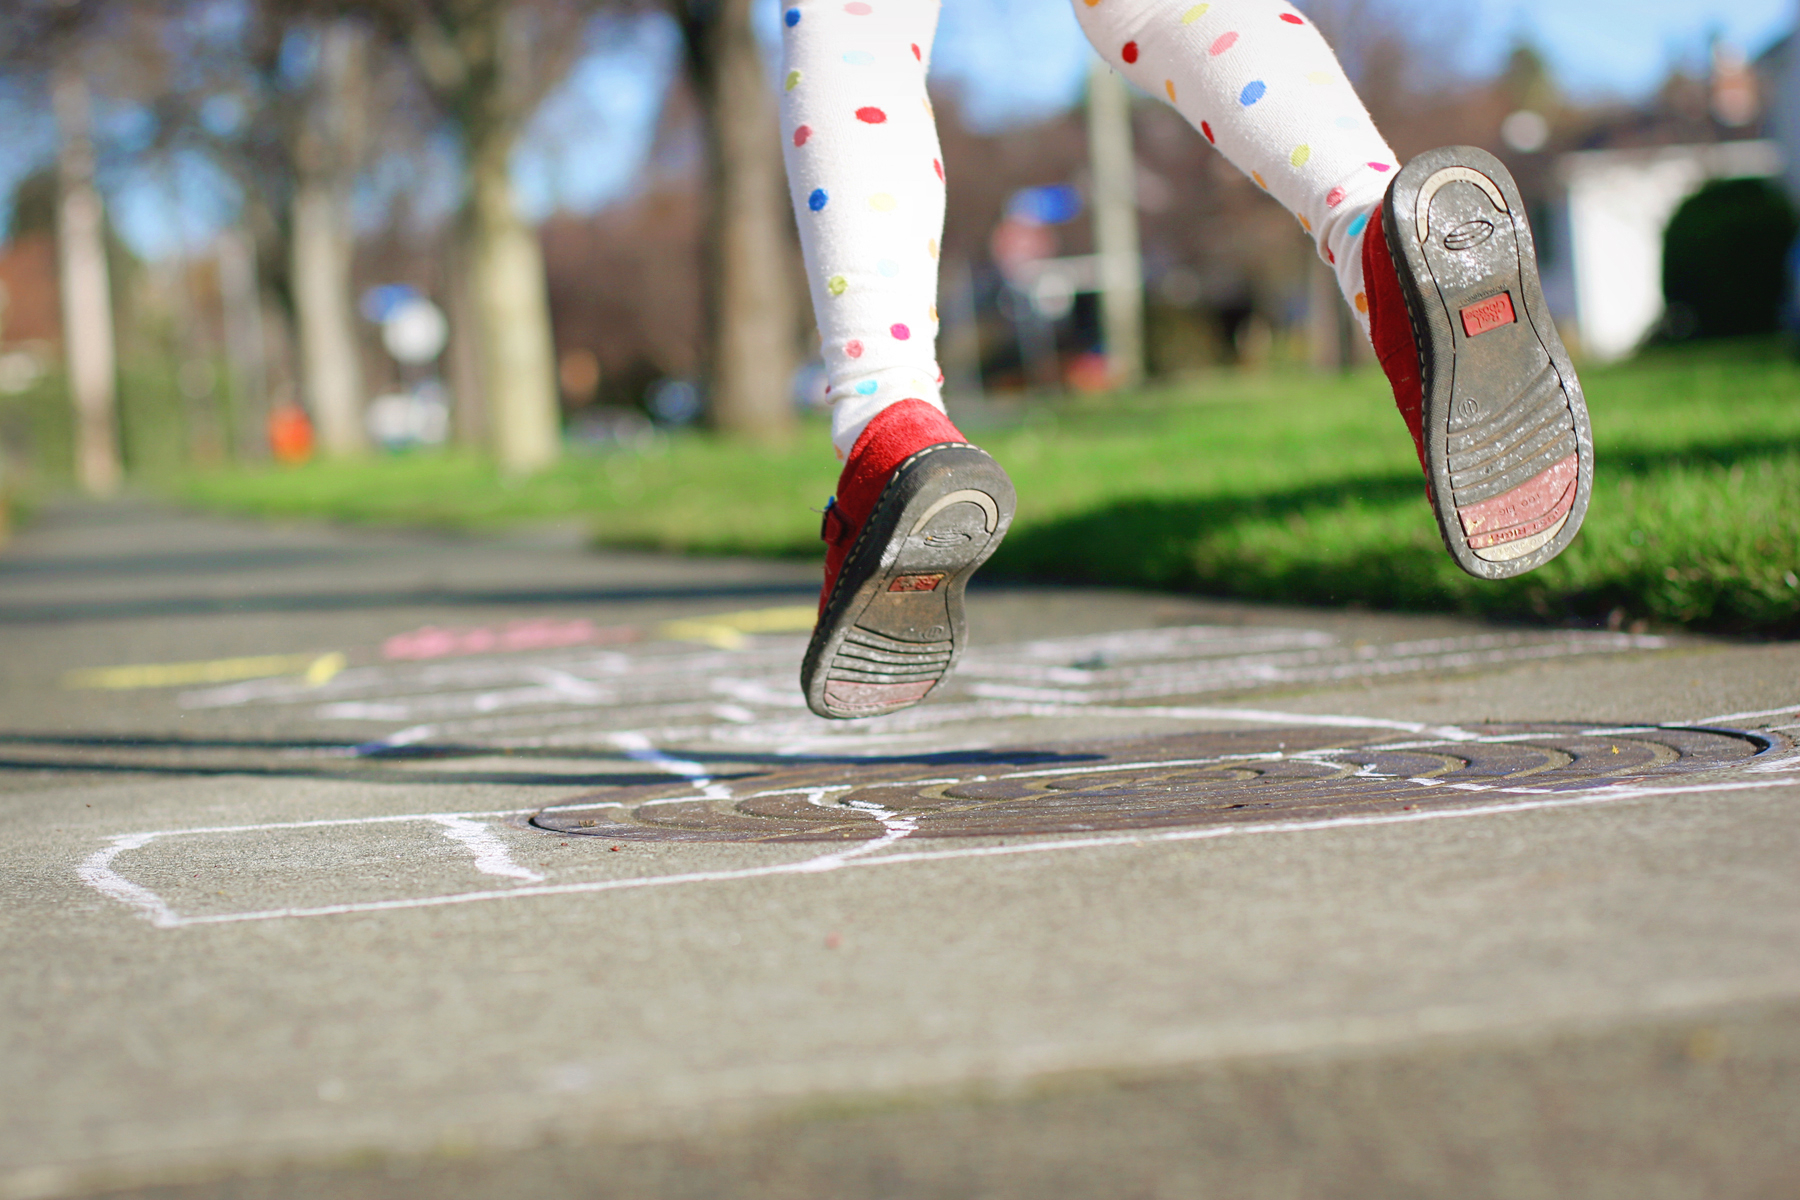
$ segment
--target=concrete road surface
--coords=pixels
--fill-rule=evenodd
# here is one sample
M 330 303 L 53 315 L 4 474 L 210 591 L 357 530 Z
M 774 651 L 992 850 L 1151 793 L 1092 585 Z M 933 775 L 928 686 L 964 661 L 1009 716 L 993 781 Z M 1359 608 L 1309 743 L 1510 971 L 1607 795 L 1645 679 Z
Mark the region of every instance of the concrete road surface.
M 805 712 L 795 678 L 817 585 L 813 565 L 593 553 L 572 529 L 490 538 L 252 523 L 123 505 L 53 508 L 0 555 L 0 947 L 0 1196 L 264 1197 L 1793 1197 L 1800 1183 L 1800 646 L 1487 625 L 1459 619 L 1259 608 L 1121 591 L 991 587 L 971 597 L 975 648 L 942 694 L 895 718 L 829 724 Z

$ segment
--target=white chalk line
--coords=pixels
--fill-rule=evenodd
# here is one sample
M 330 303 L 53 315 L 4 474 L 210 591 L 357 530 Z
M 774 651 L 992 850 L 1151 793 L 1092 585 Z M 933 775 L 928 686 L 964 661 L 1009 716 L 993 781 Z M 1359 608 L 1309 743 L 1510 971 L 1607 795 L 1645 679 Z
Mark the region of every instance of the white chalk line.
M 1444 638 L 1348 647 L 1317 631 L 1277 629 L 1247 636 L 1240 630 L 1201 626 L 1169 631 L 1141 631 L 1002 647 L 991 662 L 974 656 L 963 667 L 963 676 L 1033 677 L 1047 682 L 1126 683 L 1156 675 L 1163 683 L 1081 691 L 1017 687 L 1000 696 L 975 683 L 976 698 L 955 719 L 1053 715 L 1134 718 L 1153 716 L 1264 720 L 1257 710 L 1103 707 L 1104 702 L 1262 682 L 1335 677 L 1343 672 L 1384 674 L 1473 664 L 1453 652 L 1488 651 L 1488 661 L 1663 647 L 1662 639 L 1612 634 L 1568 634 L 1546 638 L 1515 634 Z M 791 710 L 804 704 L 792 686 L 773 687 L 765 680 L 716 677 L 693 662 L 657 654 L 641 660 L 609 652 L 595 659 L 434 666 L 410 681 L 412 687 L 496 680 L 501 675 L 532 687 L 463 697 L 468 709 L 484 715 L 445 718 L 328 754 L 373 755 L 435 737 L 515 725 L 530 727 L 576 720 L 592 725 L 600 710 L 619 707 L 623 699 L 581 673 L 653 675 L 691 693 L 695 676 L 708 678 L 707 691 L 725 691 L 743 703 L 724 705 L 697 700 L 654 704 L 650 693 L 630 697 L 631 720 L 642 733 L 644 716 L 703 713 L 740 731 L 724 741 L 802 732 L 831 744 L 907 740 L 907 734 L 821 737 L 806 720 L 762 717 L 749 705 Z M 504 697 L 527 699 L 526 692 L 552 703 L 578 703 L 586 711 L 524 715 L 498 722 L 491 715 Z M 425 715 L 423 709 L 395 703 L 391 694 L 358 712 L 333 711 L 333 718 L 400 720 Z M 1117 664 L 1091 668 L 1009 660 L 1006 656 L 1066 657 L 1084 648 L 1097 650 Z M 1117 660 L 1145 657 L 1145 649 L 1239 652 L 1234 655 L 1130 666 Z M 613 741 L 613 729 L 507 741 L 536 747 Z M 345 672 L 330 686 L 335 693 L 379 688 L 384 667 Z M 700 736 L 720 741 L 724 732 L 716 725 L 653 729 L 659 741 Z M 887 718 L 884 728 L 945 723 L 953 718 L 942 704 L 915 719 Z M 1376 719 L 1295 716 L 1311 724 L 1373 725 Z M 1380 726 L 1456 737 L 1451 729 L 1399 722 Z M 702 656 L 707 666 L 746 666 L 742 654 Z M 1275 645 L 1307 647 L 1299 656 L 1242 653 Z M 1288 673 L 1291 666 L 1340 659 L 1325 672 Z M 315 701 L 319 692 L 310 688 L 303 695 Z M 770 658 L 767 647 L 752 659 Z
M 907 787 L 1041 777 L 1106 773 L 1133 770 L 1218 765 L 1240 762 L 1306 761 L 1360 752 L 1418 750 L 1466 744 L 1498 744 L 1538 740 L 1555 735 L 1541 730 L 1499 735 L 1481 735 L 1456 727 L 1345 715 L 1293 713 L 1273 710 L 1200 707 L 1099 709 L 1100 715 L 1150 715 L 1181 719 L 1221 719 L 1309 726 L 1390 729 L 1437 734 L 1434 740 L 1388 743 L 1351 747 L 1320 747 L 1290 752 L 1271 751 L 1169 760 L 1151 760 L 1076 767 L 1058 767 L 987 775 L 874 781 L 837 787 L 831 790 Z M 660 798 L 635 804 L 586 801 L 547 806 L 534 811 L 553 812 L 602 807 L 642 807 L 732 798 L 726 788 L 726 795 L 699 794 Z M 1686 727 L 1674 725 L 1619 728 L 1591 728 L 1572 731 L 1578 736 L 1603 737 Z M 746 798 L 809 792 L 810 786 L 754 793 Z M 1784 759 L 1746 770 L 1781 771 L 1791 769 Z M 1492 785 L 1457 783 L 1449 785 L 1464 790 L 1491 790 Z M 1433 786 L 1442 781 L 1415 779 L 1409 780 Z M 698 764 L 682 764 L 698 772 Z
M 1158 834 L 1091 838 L 1012 845 L 961 848 L 947 851 L 920 851 L 886 855 L 864 865 L 931 861 L 938 859 L 992 857 L 1073 849 L 1208 840 L 1242 835 L 1309 832 L 1368 826 L 1396 825 L 1435 820 L 1458 819 L 1573 807 L 1582 807 L 1657 796 L 1763 789 L 1773 786 L 1800 786 L 1800 779 L 1657 788 L 1610 787 L 1586 792 L 1566 793 L 1554 799 L 1540 799 L 1448 809 L 1428 810 L 1234 826 L 1222 826 L 1167 831 Z M 1497 792 L 1541 794 L 1545 789 L 1495 788 Z
M 1207 720 L 1259 723 L 1269 722 L 1298 726 L 1386 729 L 1429 735 L 1451 742 L 1492 743 L 1541 736 L 1537 734 L 1479 735 L 1455 726 L 1342 714 L 1324 714 L 1219 706 L 1115 706 L 1090 704 L 977 702 L 915 710 L 885 719 L 885 727 L 952 724 L 979 718 L 1073 718 Z M 1706 724 L 1727 720 L 1800 711 L 1800 706 L 1791 705 L 1760 712 L 1730 714 L 1651 725 L 1585 728 L 1578 731 L 1583 736 L 1625 735 Z M 553 738 L 502 739 L 505 745 L 533 747 L 580 741 L 613 742 L 617 735 L 611 731 L 598 730 Z M 358 753 L 378 752 L 392 745 L 405 745 L 449 729 L 417 725 L 387 738 L 355 748 Z M 781 747 L 781 752 L 807 753 L 814 741 L 836 746 L 851 741 L 885 742 L 921 736 L 917 732 L 849 739 L 839 735 L 821 736 L 803 744 Z M 716 727 L 692 726 L 653 730 L 661 741 L 707 736 L 717 733 Z M 782 720 L 732 732 L 762 734 L 800 732 L 803 723 Z M 1418 748 L 1440 743 L 1430 741 L 1387 744 L 1365 748 L 1386 750 Z M 641 730 L 628 733 L 648 736 Z
M 437 734 L 438 727 L 431 724 L 419 724 L 402 729 L 377 740 L 360 744 L 352 748 L 356 755 L 373 755 L 381 752 L 414 744 L 429 739 Z
M 446 835 L 461 844 L 473 854 L 476 871 L 491 875 L 516 878 L 530 882 L 543 882 L 545 877 L 514 862 L 508 850 L 486 823 L 459 817 L 440 816 L 432 819 L 444 828 Z
M 988 701 L 942 705 L 881 718 L 865 718 L 825 727 L 820 721 L 782 718 L 728 727 L 699 725 L 673 726 L 643 731 L 664 742 L 701 738 L 715 743 L 760 746 L 774 740 L 776 753 L 790 756 L 812 753 L 825 746 L 840 751 L 853 746 L 885 746 L 943 736 L 938 727 L 976 720 L 999 720 L 1023 717 L 1072 720 L 1103 719 L 1142 720 L 1147 718 L 1261 721 L 1272 715 L 1255 710 L 1153 707 L 1119 707 Z M 1379 720 L 1292 713 L 1279 714 L 1288 724 L 1399 729 L 1408 732 L 1424 732 L 1438 727 L 1409 722 L 1384 723 Z M 495 744 L 523 749 L 612 742 L 613 732 L 599 728 L 549 737 L 504 738 Z M 874 728 L 887 732 L 864 732 Z
M 999 719 L 1017 717 L 1269 721 L 1298 725 L 1387 728 L 1463 741 L 1502 741 L 1507 735 L 1480 737 L 1456 727 L 1351 715 L 1289 713 L 1272 710 L 1210 706 L 1108 706 L 1060 692 L 1054 697 L 1038 694 L 1035 702 L 984 700 L 920 710 L 884 721 L 884 727 L 938 725 L 976 718 Z M 376 740 L 334 752 L 340 754 L 371 755 L 423 741 L 440 734 L 494 732 L 502 728 L 593 720 L 591 712 L 521 716 L 499 721 L 486 717 L 412 726 Z M 1718 714 L 1689 721 L 1640 726 L 1581 730 L 1585 736 L 1625 735 L 1673 727 L 1800 712 L 1800 704 L 1778 708 Z M 809 722 L 786 719 L 755 721 L 755 714 L 747 710 L 723 716 L 739 726 L 732 741 L 812 731 Z M 592 729 L 558 736 L 503 739 L 497 744 L 534 747 L 602 742 L 617 744 L 615 731 Z M 887 743 L 918 739 L 918 732 L 846 738 L 835 732 L 781 747 L 783 751 L 806 752 L 817 742 L 840 746 L 848 742 Z M 1469 642 L 1490 645 L 1510 643 L 1517 635 L 1468 639 L 1445 639 L 1362 648 L 1359 655 L 1384 651 L 1434 649 Z M 1598 646 L 1590 639 L 1573 643 L 1596 649 L 1653 649 L 1665 644 L 1659 639 L 1619 635 Z M 718 741 L 717 725 L 654 729 L 658 740 L 683 740 L 697 736 Z M 716 706 L 688 704 L 650 707 L 711 712 Z M 1058 648 L 1056 644 L 1027 643 L 1021 649 L 1030 652 Z M 1064 639 L 1075 648 L 1089 639 Z M 642 729 L 623 731 L 626 736 L 643 736 Z M 1180 632 L 1213 632 L 1208 626 Z M 1398 744 L 1379 749 L 1418 748 Z M 1127 635 L 1106 635 L 1104 641 Z
M 1188 692 L 1224 690 L 1245 684 L 1328 682 L 1354 678 L 1462 669 L 1628 649 L 1652 649 L 1660 646 L 1565 639 L 1456 653 L 1440 650 L 1423 653 L 1411 652 L 1432 643 L 1392 644 L 1353 650 L 1314 650 L 1224 659 L 1202 659 L 1164 666 L 1137 668 L 1123 674 L 1120 686 L 1083 691 L 974 682 L 967 689 L 972 696 L 989 699 L 1031 700 L 1082 706 L 1097 701 L 1122 701 Z M 1104 672 L 1111 678 L 1122 674 L 1116 669 Z
M 802 786 L 751 793 L 738 799 L 760 798 L 778 795 L 833 791 L 916 787 L 1043 777 L 1057 777 L 1150 769 L 1221 765 L 1244 762 L 1311 761 L 1316 757 L 1354 753 L 1358 747 L 1327 747 L 1291 752 L 1274 751 L 1189 758 L 1134 761 L 1075 767 L 1059 767 L 984 775 L 885 780 L 826 787 Z M 557 805 L 548 805 L 532 811 L 546 813 L 605 807 L 636 808 L 734 798 L 724 785 L 717 785 L 725 791 L 724 795 L 698 794 L 664 797 L 631 803 L 583 800 Z M 1333 718 L 1330 724 L 1345 724 L 1346 720 Z M 1416 745 L 1441 745 L 1449 742 L 1431 742 Z
M 131 834 L 115 838 L 112 845 L 91 855 L 77 871 L 80 878 L 103 894 L 137 909 L 160 928 L 206 921 L 210 918 L 181 918 L 159 895 L 121 876 L 112 867 L 112 860 L 127 849 L 138 849 L 161 836 L 315 828 L 338 825 L 427 821 L 441 826 L 446 836 L 470 851 L 477 872 L 541 885 L 546 877 L 515 862 L 505 845 L 485 822 L 475 819 L 514 816 L 534 810 L 517 810 L 499 813 L 391 815 L 356 819 L 269 823 L 259 826 L 219 827 Z M 628 757 L 681 777 L 701 791 L 695 800 L 727 800 L 732 797 L 728 786 L 714 783 L 701 764 L 672 756 L 658 749 L 641 732 L 631 731 L 615 734 L 612 739 Z M 873 805 L 855 805 L 867 809 L 884 825 L 884 835 L 854 853 L 870 853 L 910 833 L 917 823 Z M 430 736 L 431 726 L 417 726 L 384 740 L 386 745 L 403 745 Z
M 1662 648 L 1663 639 L 1614 634 L 1484 635 L 1344 646 L 1333 635 L 1311 630 L 1255 630 L 1201 626 L 1173 631 L 1146 631 L 1022 644 L 971 657 L 962 670 L 963 677 L 1087 685 L 1083 691 L 970 682 L 970 693 L 980 699 L 1049 702 L 1078 707 L 1271 682 L 1300 682 L 1527 661 L 1544 657 Z M 723 723 L 752 724 L 757 706 L 794 709 L 804 702 L 786 678 L 786 647 L 773 641 L 741 652 L 693 655 L 586 652 L 523 661 L 358 668 L 340 673 L 325 689 L 237 685 L 181 697 L 188 706 L 230 706 L 247 703 L 325 703 L 321 719 L 437 722 L 441 733 L 447 725 L 516 707 L 630 708 L 641 726 L 646 708 L 687 707 L 724 687 L 738 703 L 711 714 Z M 1030 659 L 1068 658 L 1084 648 L 1097 651 L 1095 665 L 1068 666 Z M 386 737 L 366 745 L 364 752 L 406 742 Z M 743 673 L 770 678 L 721 678 L 718 672 Z
M 694 761 L 679 759 L 656 747 L 642 731 L 618 731 L 609 737 L 629 758 L 683 778 L 699 790 L 702 799 L 731 799 L 730 786 L 715 783 L 705 767 Z
M 875 851 L 902 839 L 914 830 L 910 822 L 872 804 L 867 810 L 883 822 L 884 834 L 852 848 L 796 862 L 749 868 L 563 884 L 545 884 L 435 896 L 187 917 L 175 913 L 158 895 L 119 876 L 109 865 L 119 852 L 146 844 L 157 834 L 124 834 L 110 847 L 93 855 L 77 873 L 103 894 L 138 910 L 156 928 L 170 928 L 419 909 L 527 897 L 576 895 L 697 883 L 724 882 L 797 874 L 816 874 L 845 869 L 1212 840 L 1239 836 L 1311 832 L 1493 816 L 1598 805 L 1661 796 L 1729 792 L 1800 786 L 1800 779 L 1645 788 L 1620 785 L 1545 797 L 1547 789 L 1495 788 L 1496 792 L 1543 797 L 1471 807 L 1174 830 L 1160 832 L 875 855 Z
M 750 793 L 737 798 L 743 800 L 765 798 L 784 795 L 822 796 L 827 793 L 891 785 L 884 783 L 867 783 L 818 786 L 809 785 L 767 790 Z M 549 813 L 609 807 L 628 809 L 644 807 L 644 803 L 629 803 L 614 801 L 594 801 L 585 799 L 563 804 L 545 806 L 528 811 L 535 813 Z M 705 800 L 704 796 L 695 795 L 645 803 L 683 802 L 693 802 Z M 906 781 L 915 787 L 931 783 L 959 783 L 961 778 L 947 778 L 942 780 Z
M 484 819 L 497 820 L 527 815 L 544 810 L 535 808 L 447 813 L 438 812 L 378 815 L 355 817 L 316 819 L 221 826 L 189 827 L 120 835 L 128 837 L 163 838 L 188 835 L 275 831 L 386 823 L 425 822 L 468 819 Z
M 1482 736 L 1454 727 L 1349 715 L 1298 713 L 1274 710 L 1207 707 L 1126 707 L 1122 708 L 1083 708 L 1082 715 L 1167 717 L 1174 719 L 1221 719 L 1329 727 L 1384 728 L 1443 734 L 1440 740 L 1386 743 L 1354 747 L 1321 747 L 1291 752 L 1280 751 L 1003 773 L 992 778 L 1001 779 L 1175 766 L 1294 759 L 1368 751 L 1422 749 L 1464 742 L 1492 744 L 1541 739 L 1545 731 Z M 477 812 L 396 814 L 163 830 L 124 836 L 154 838 L 194 834 L 271 831 L 391 822 L 438 821 L 468 818 L 503 819 L 537 813 L 601 807 L 633 807 L 642 806 L 584 799 L 565 804 Z M 632 760 L 649 762 L 691 782 L 705 781 L 725 795 L 701 793 L 655 801 L 669 803 L 733 798 L 727 785 L 714 785 L 701 764 L 675 758 L 655 748 L 640 730 L 609 736 Z M 1590 737 L 1620 736 L 1699 726 L 1726 720 L 1800 712 L 1800 703 L 1777 708 L 1641 726 L 1583 728 L 1575 734 Z M 833 785 L 821 788 L 810 785 L 749 793 L 742 799 L 877 787 L 923 786 L 988 780 L 988 776 L 957 776 Z M 421 726 L 392 735 L 384 743 L 405 737 L 401 744 L 429 735 L 430 726 Z M 1060 706 L 1031 706 L 1025 715 L 1065 715 Z M 1783 758 L 1746 770 L 1786 770 L 1789 759 Z
M 1272 722 L 1303 726 L 1393 729 L 1406 732 L 1434 734 L 1447 741 L 1477 740 L 1480 735 L 1452 726 L 1351 715 L 1294 713 L 1274 710 L 1213 706 L 1112 707 L 1082 706 L 1078 711 L 1083 715 L 1132 716 L 1158 716 L 1179 719 Z
M 79 878 L 105 896 L 137 909 L 159 928 L 173 928 L 199 919 L 181 917 L 160 895 L 120 875 L 111 864 L 123 851 L 140 849 L 157 839 L 170 837 L 428 821 L 442 826 L 447 836 L 471 852 L 475 869 L 484 874 L 541 883 L 545 877 L 520 866 L 488 825 L 475 819 L 524 815 L 533 810 L 514 810 L 499 813 L 411 814 L 138 832 L 114 837 L 110 845 L 90 855 L 76 871 Z
M 917 829 L 917 818 L 900 815 L 874 802 L 866 800 L 845 801 L 843 806 L 863 813 L 876 819 L 883 827 L 882 835 L 843 852 L 821 856 L 807 861 L 801 865 L 806 871 L 815 872 L 834 870 L 843 865 L 849 860 L 872 854 L 907 837 Z M 836 788 L 819 788 L 810 790 L 806 797 L 808 803 L 829 808 L 824 799 L 826 794 Z
M 1698 719 L 1687 724 L 1701 725 L 1724 721 L 1791 714 L 1800 715 L 1800 704 L 1790 704 L 1770 709 L 1720 714 Z
M 611 807 L 592 803 L 474 814 L 412 814 L 123 834 L 77 869 L 81 879 L 104 895 L 137 909 L 159 927 L 420 907 L 523 895 L 546 895 L 833 870 L 852 865 L 1037 852 L 1121 844 L 1218 838 L 1244 832 L 1287 832 L 1469 816 L 1698 791 L 1726 791 L 1798 784 L 1800 780 L 1636 790 L 1619 785 L 1555 799 L 1420 813 L 1326 819 L 1316 822 L 1214 827 L 1138 837 L 1086 839 L 867 857 L 909 836 L 917 822 L 867 800 L 848 805 L 878 819 L 884 833 L 852 849 L 780 866 L 564 885 L 543 884 L 543 877 L 516 864 L 497 837 L 475 817 L 498 818 L 577 807 Z M 190 918 L 181 917 L 158 895 L 116 873 L 110 864 L 119 854 L 164 836 L 325 827 L 411 820 L 433 821 L 472 852 L 477 870 L 532 885 L 505 891 Z M 1042 705 L 1043 715 L 1093 715 L 1283 723 L 1306 726 L 1386 729 L 1434 735 L 1436 740 L 1362 749 L 1423 749 L 1444 744 L 1511 741 L 1544 734 L 1480 735 L 1456 727 L 1351 715 L 1292 713 L 1276 710 L 1203 706 L 1106 708 L 1090 704 L 1071 706 Z M 716 783 L 702 764 L 663 752 L 641 729 L 609 733 L 608 739 L 628 756 L 688 781 L 699 794 L 654 801 L 662 804 L 733 799 L 730 786 Z M 1251 761 L 1316 758 L 1352 752 L 1353 748 L 1317 748 L 1288 754 L 1270 753 L 1006 773 L 1000 779 Z M 416 743 L 438 732 L 436 725 L 416 725 L 354 749 L 359 753 Z M 1800 711 L 1800 705 L 1716 715 L 1683 724 L 1697 725 Z M 1502 788 L 1491 785 L 1453 784 L 1461 790 L 1543 795 L 1552 789 Z M 1799 755 L 1750 768 L 1774 773 L 1799 769 Z M 963 782 L 959 777 L 924 781 L 884 781 L 867 787 Z M 803 789 L 813 804 L 843 787 Z M 567 676 L 556 682 L 574 692 L 593 685 Z M 1444 781 L 1414 776 L 1408 782 L 1432 788 Z M 1627 733 L 1622 729 L 1581 731 L 1588 736 Z
M 157 894 L 124 878 L 111 868 L 112 860 L 126 850 L 141 848 L 159 835 L 154 833 L 124 835 L 114 838 L 111 846 L 94 853 L 77 870 L 78 878 L 109 898 L 137 909 L 159 928 L 177 927 L 184 920 Z
M 1479 735 L 1451 726 L 1348 715 L 1303 713 L 1259 709 L 1192 706 L 1114 706 L 977 702 L 917 710 L 883 719 L 891 726 L 903 720 L 912 725 L 936 726 L 983 718 L 1012 718 L 1213 720 L 1254 723 L 1271 722 L 1300 727 L 1392 729 L 1401 732 L 1433 734 L 1447 741 L 1480 741 Z M 583 741 L 617 744 L 619 736 L 647 739 L 652 732 L 662 741 L 708 736 L 717 732 L 713 727 L 693 726 L 666 729 L 619 731 L 596 730 L 553 738 L 508 738 L 497 744 L 532 748 Z M 812 740 L 837 747 L 848 742 L 888 742 L 928 736 L 929 731 L 914 730 L 904 734 L 851 738 L 831 733 Z M 767 722 L 748 732 L 763 734 L 798 732 L 803 727 L 798 722 L 782 721 L 778 725 Z M 812 742 L 779 747 L 777 753 L 802 755 L 816 748 Z M 390 738 L 356 747 L 358 754 L 385 750 Z M 421 726 L 402 731 L 408 744 L 419 739 L 419 731 L 432 727 Z M 680 759 L 628 755 L 661 766 Z M 704 772 L 697 764 L 685 763 L 687 767 Z

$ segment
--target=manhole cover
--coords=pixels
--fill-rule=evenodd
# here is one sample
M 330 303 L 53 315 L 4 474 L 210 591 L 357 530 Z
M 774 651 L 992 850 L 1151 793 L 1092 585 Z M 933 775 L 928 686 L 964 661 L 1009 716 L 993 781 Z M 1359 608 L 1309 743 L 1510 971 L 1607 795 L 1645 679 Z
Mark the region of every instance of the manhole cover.
M 896 817 L 913 826 L 911 837 L 996 837 L 1296 819 L 1477 804 L 1497 798 L 1483 793 L 1553 792 L 1733 767 L 1788 744 L 1776 735 L 1717 729 L 1518 725 L 1464 726 L 1473 739 L 1440 740 L 1317 729 L 1210 732 L 1162 738 L 904 761 L 811 763 L 721 780 L 730 798 L 700 797 L 685 783 L 614 788 L 539 813 L 532 823 L 560 834 L 643 841 L 858 841 L 878 837 Z

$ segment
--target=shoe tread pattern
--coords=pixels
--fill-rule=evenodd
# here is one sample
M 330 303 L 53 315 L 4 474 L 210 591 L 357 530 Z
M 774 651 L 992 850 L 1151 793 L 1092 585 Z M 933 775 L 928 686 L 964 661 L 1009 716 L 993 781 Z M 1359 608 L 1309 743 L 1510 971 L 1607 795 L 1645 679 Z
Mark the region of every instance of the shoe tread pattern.
M 1580 527 L 1592 488 L 1592 441 L 1580 384 L 1547 312 L 1535 266 L 1535 244 L 1516 185 L 1502 163 L 1475 147 L 1446 147 L 1418 156 L 1399 172 L 1381 206 L 1381 217 L 1401 283 L 1421 371 L 1427 486 L 1446 547 L 1461 568 L 1483 579 L 1500 579 L 1532 569 L 1560 553 Z M 1491 505 L 1569 462 L 1575 464 L 1574 494 L 1560 502 L 1564 515 L 1545 541 L 1503 561 L 1474 543 L 1461 515 L 1477 505 Z M 1510 300 L 1512 321 L 1472 320 L 1468 314 L 1505 294 Z M 1429 212 L 1429 234 L 1420 218 L 1422 204 Z
M 961 590 L 968 575 L 989 556 L 1011 522 L 1011 486 L 994 460 L 968 442 L 927 446 L 900 464 L 859 534 L 832 589 L 804 669 L 810 701 L 818 714 L 842 718 L 879 715 L 918 703 L 953 666 L 959 656 Z M 996 527 L 982 537 L 933 537 L 934 530 L 901 532 L 896 523 L 919 495 L 900 482 L 930 457 L 946 451 L 972 451 L 995 476 L 1005 497 L 987 496 L 1002 514 Z M 896 577 L 916 572 L 943 575 L 939 588 L 915 593 L 888 593 L 887 584 Z M 897 555 L 870 572 L 852 568 L 880 549 L 871 539 L 901 537 Z M 881 630 L 877 614 L 901 618 L 899 626 Z M 906 620 L 923 606 L 934 611 L 927 621 Z M 940 636 L 897 637 L 916 623 L 918 632 Z M 945 483 L 938 491 L 956 491 L 960 485 Z M 878 584 L 866 598 L 853 594 Z M 825 631 L 828 624 L 843 631 L 835 636 Z M 947 520 L 956 521 L 953 502 Z
M 1530 479 L 1577 451 L 1577 436 L 1558 372 L 1546 357 L 1541 373 L 1497 416 L 1461 433 L 1451 432 L 1448 441 L 1448 460 L 1454 500 L 1459 507 L 1493 498 Z
M 941 676 L 949 667 L 953 657 L 954 643 L 949 639 L 925 643 L 907 643 L 858 626 L 849 631 L 833 659 L 827 673 L 827 679 L 871 683 L 908 682 Z

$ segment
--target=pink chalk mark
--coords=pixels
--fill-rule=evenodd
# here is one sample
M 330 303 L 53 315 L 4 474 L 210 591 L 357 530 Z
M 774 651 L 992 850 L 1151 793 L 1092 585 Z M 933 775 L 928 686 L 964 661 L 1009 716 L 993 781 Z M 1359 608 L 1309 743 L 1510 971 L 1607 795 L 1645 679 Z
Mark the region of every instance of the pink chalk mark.
M 598 626 L 586 619 L 539 618 L 514 622 L 498 627 L 449 628 L 429 626 L 390 637 L 382 645 L 382 656 L 390 660 L 421 660 L 496 652 L 511 652 L 587 644 L 603 644 L 635 641 L 641 634 L 632 626 Z

